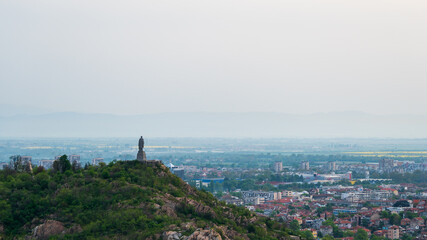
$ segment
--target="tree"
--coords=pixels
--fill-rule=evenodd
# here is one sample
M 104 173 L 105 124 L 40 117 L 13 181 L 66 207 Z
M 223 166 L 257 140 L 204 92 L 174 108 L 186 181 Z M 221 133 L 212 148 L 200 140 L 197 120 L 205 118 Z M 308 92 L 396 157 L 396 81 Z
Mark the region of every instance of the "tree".
M 68 159 L 67 155 L 62 155 L 59 159 L 54 161 L 53 165 L 53 169 L 54 171 L 64 173 L 66 171 L 71 169 L 71 164 L 69 160 Z
M 331 212 L 333 211 L 333 205 L 329 203 L 327 203 L 326 206 L 326 211 Z
M 290 229 L 294 231 L 299 231 L 300 229 L 300 225 L 297 220 L 294 220 L 290 222 Z
M 390 219 L 390 224 L 395 225 L 400 225 L 401 219 L 401 217 L 397 214 L 392 214 L 389 219 Z
M 365 218 L 363 218 L 361 222 L 361 226 L 365 227 L 369 227 L 370 221 L 369 219 Z
M 19 172 L 20 171 L 23 169 L 23 165 L 21 156 L 19 155 L 15 155 L 8 158 L 10 159 L 10 163 L 9 166 L 14 170 Z
M 332 236 L 328 235 L 327 235 L 321 239 L 326 240 L 334 240 L 334 238 Z
M 377 235 L 372 235 L 371 238 L 371 240 L 381 240 L 386 239 L 384 237 L 376 236 Z
M 311 231 L 306 230 L 305 232 L 304 230 L 301 234 L 304 239 L 310 240 L 314 240 L 314 237 Z
M 410 234 L 405 233 L 401 238 L 403 240 L 410 240 L 415 239 L 409 235 Z
M 333 236 L 336 238 L 342 238 L 344 236 L 344 232 L 340 229 L 335 224 L 331 227 L 333 227 Z
M 365 230 L 361 229 L 358 229 L 355 235 L 354 240 L 368 240 L 368 234 Z
M 419 216 L 415 213 L 411 212 L 404 212 L 405 217 L 411 219 L 418 217 Z
M 384 211 L 380 212 L 381 219 L 382 218 L 386 218 L 390 219 L 391 214 L 389 214 L 391 213 L 387 211 Z
M 348 230 L 343 232 L 344 233 L 344 237 L 354 237 L 354 233 L 351 231 Z
M 30 173 L 32 172 L 32 168 L 31 163 L 29 160 L 22 160 L 22 157 L 19 155 L 15 155 L 10 157 L 10 162 L 9 167 L 18 172 L 25 172 Z
M 71 167 L 74 172 L 80 170 L 81 166 L 79 162 L 76 160 L 75 159 L 72 163 L 72 167 Z
M 11 222 L 13 219 L 12 214 L 12 210 L 11 206 L 8 202 L 4 200 L 0 200 L 0 225 L 2 224 Z

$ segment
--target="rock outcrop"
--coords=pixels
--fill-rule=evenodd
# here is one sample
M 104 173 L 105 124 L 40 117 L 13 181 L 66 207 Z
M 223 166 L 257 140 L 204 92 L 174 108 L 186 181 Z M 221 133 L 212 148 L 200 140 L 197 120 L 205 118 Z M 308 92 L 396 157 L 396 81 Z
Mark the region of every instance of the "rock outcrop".
M 39 225 L 34 228 L 32 237 L 36 239 L 47 239 L 51 236 L 61 234 L 65 229 L 64 225 L 61 222 L 53 220 L 48 220 L 44 223 Z
M 222 240 L 222 238 L 220 234 L 214 230 L 212 229 L 208 230 L 198 229 L 187 238 L 184 240 Z
M 69 228 L 65 230 L 65 233 L 68 234 L 74 234 L 82 232 L 83 230 L 81 226 L 77 224 L 72 225 L 70 228 Z
M 74 234 L 82 232 L 83 230 L 81 226 L 77 224 L 73 224 L 70 228 L 65 228 L 64 224 L 61 222 L 54 220 L 37 220 L 34 222 L 42 222 L 44 223 L 38 225 L 33 228 L 31 236 L 27 236 L 26 239 L 49 239 L 51 236 L 67 234 Z
M 162 234 L 162 239 L 165 240 L 222 240 L 222 238 L 220 234 L 214 230 L 210 229 L 211 230 L 198 229 L 197 230 L 193 232 L 190 236 L 184 236 L 180 233 L 175 231 L 167 231 Z
M 167 231 L 162 234 L 162 239 L 165 240 L 178 240 L 183 239 L 181 238 L 182 234 L 174 231 Z

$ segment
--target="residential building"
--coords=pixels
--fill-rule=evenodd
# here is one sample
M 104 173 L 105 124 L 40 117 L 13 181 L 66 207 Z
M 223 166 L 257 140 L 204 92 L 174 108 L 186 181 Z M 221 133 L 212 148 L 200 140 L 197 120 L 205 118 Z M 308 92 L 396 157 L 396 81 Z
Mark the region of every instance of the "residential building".
M 299 167 L 303 170 L 310 170 L 309 162 L 308 161 L 305 161 L 301 162 L 301 167 Z
M 281 162 L 275 162 L 274 165 L 274 170 L 276 173 L 279 172 L 283 171 L 283 163 Z
M 281 199 L 281 192 L 274 192 L 256 191 L 242 191 L 242 195 L 243 199 L 245 202 L 246 203 L 254 201 L 261 201 L 259 202 L 275 200 Z M 253 200 L 256 198 L 260 198 L 260 200 Z
M 69 160 L 72 164 L 74 161 L 77 161 L 77 163 L 80 163 L 80 155 L 71 155 L 69 156 Z
M 33 161 L 32 160 L 32 157 L 30 156 L 21 156 L 21 160 L 24 162 L 28 161 L 29 162 Z
M 92 161 L 92 165 L 98 165 L 102 162 L 104 162 L 104 159 L 102 158 L 93 158 Z
M 392 239 L 399 239 L 399 227 L 394 225 L 389 228 L 388 229 L 386 235 L 387 238 Z
M 167 166 L 171 172 L 182 179 L 184 178 L 184 172 L 185 174 L 184 168 L 176 166 L 171 163 L 170 163 L 168 164 L 167 165 Z
M 0 169 L 3 169 L 8 168 L 6 167 L 10 165 L 7 163 L 0 163 Z
M 329 171 L 336 171 L 337 169 L 336 162 L 332 161 L 329 161 L 327 164 L 328 167 L 327 167 Z
M 52 160 L 44 159 L 45 160 L 40 160 L 39 162 L 39 166 L 41 166 L 46 169 L 48 169 L 52 168 L 53 164 L 53 162 L 56 160 Z
M 391 172 L 394 166 L 394 161 L 393 159 L 389 159 L 383 158 L 385 159 L 380 159 L 379 162 L 379 171 L 382 172 Z

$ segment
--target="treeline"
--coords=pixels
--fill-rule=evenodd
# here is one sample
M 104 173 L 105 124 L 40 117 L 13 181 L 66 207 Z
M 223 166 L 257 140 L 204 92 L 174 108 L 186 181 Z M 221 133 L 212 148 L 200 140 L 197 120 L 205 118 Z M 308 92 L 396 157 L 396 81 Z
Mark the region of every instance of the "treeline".
M 10 157 L 10 161 L 9 164 L 4 167 L 5 172 L 21 172 L 32 173 L 34 168 L 36 173 L 45 169 L 41 166 L 32 165 L 32 163 L 28 160 L 19 155 L 15 155 Z M 72 163 L 68 160 L 68 156 L 66 155 L 62 155 L 62 156 L 55 160 L 52 165 L 52 171 L 64 173 L 65 171 L 70 170 L 76 171 L 80 169 L 81 165 L 78 161 L 74 160 Z M 86 164 L 85 167 L 89 166 L 89 164 Z
M 392 179 L 393 182 L 398 183 L 407 183 L 420 184 L 427 185 L 427 182 L 426 171 L 417 170 L 412 173 L 400 173 L 396 172 L 386 173 L 373 173 L 371 174 L 371 178 L 379 178 Z
M 272 168 L 275 161 L 280 161 L 287 165 L 295 167 L 299 167 L 299 164 L 303 161 L 308 161 L 312 163 L 333 161 L 346 162 L 377 162 L 382 158 L 378 157 L 357 156 L 341 154 L 291 154 L 269 153 L 241 153 L 238 152 L 234 153 L 199 153 L 185 154 L 165 155 L 160 155 L 155 157 L 165 162 L 169 162 L 172 161 L 177 164 L 184 164 L 189 159 L 193 160 L 190 164 L 202 167 L 210 167 L 214 168 L 219 167 L 224 167 L 243 168 L 247 169 L 252 168 Z
M 213 193 L 218 192 L 228 191 L 230 192 L 239 189 L 246 191 L 247 190 L 254 190 L 273 191 L 289 189 L 293 189 L 295 187 L 293 183 L 299 182 L 303 182 L 303 177 L 298 175 L 292 175 L 284 173 L 280 174 L 273 173 L 269 171 L 257 172 L 259 171 L 252 171 L 254 172 L 242 173 L 244 174 L 229 172 L 224 173 L 224 180 L 222 183 L 211 181 L 208 187 L 201 186 L 201 188 L 208 191 Z M 268 182 L 285 182 L 290 184 L 275 186 Z M 189 181 L 191 185 L 195 186 L 195 182 L 190 181 Z M 297 184 L 300 186 L 302 184 Z

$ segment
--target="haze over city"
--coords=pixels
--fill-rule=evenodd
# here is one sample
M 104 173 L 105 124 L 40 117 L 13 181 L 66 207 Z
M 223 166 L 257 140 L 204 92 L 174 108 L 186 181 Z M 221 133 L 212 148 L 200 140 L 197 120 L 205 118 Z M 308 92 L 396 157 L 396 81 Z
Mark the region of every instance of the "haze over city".
M 422 30 L 427 24 L 427 1 L 314 1 L 173 1 L 1 1 L 0 6 L 0 104 L 31 107 L 53 112 L 102 113 L 126 115 L 179 112 L 273 112 L 293 114 L 305 114 L 352 111 L 374 114 L 405 114 L 426 115 L 426 90 L 427 32 Z

